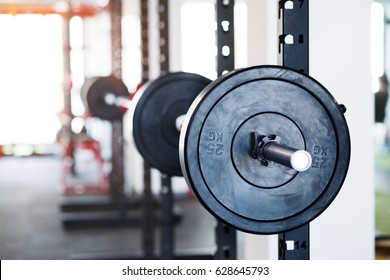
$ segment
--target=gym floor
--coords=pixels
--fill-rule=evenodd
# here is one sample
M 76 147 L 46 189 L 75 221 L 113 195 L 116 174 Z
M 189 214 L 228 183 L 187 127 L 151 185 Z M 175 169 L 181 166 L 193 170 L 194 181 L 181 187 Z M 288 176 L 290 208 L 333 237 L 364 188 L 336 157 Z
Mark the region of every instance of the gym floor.
M 58 192 L 59 187 L 61 166 L 60 158 L 51 157 L 31 157 L 29 158 L 0 158 L 0 259 L 25 259 L 29 260 L 38 259 L 50 260 L 61 259 L 98 258 L 120 258 L 128 256 L 135 257 L 140 255 L 141 233 L 139 226 L 95 228 L 64 229 L 62 224 L 65 214 L 60 211 L 61 204 L 69 201 Z M 215 219 L 193 198 L 177 200 L 176 207 L 182 216 L 182 221 L 175 227 L 176 239 L 176 250 L 191 253 L 213 253 L 215 249 L 214 240 L 214 233 Z M 156 246 L 158 250 L 158 234 L 156 234 Z

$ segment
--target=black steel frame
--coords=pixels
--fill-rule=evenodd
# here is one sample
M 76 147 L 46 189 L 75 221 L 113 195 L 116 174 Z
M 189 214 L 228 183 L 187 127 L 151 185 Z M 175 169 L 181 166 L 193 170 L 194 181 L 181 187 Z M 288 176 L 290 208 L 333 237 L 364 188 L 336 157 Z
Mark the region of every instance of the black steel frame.
M 309 0 L 279 0 L 279 26 L 281 26 L 281 32 L 279 36 L 279 53 L 282 65 L 288 67 L 295 69 L 309 75 Z M 310 245 L 309 234 L 310 236 L 309 224 L 305 224 L 299 228 L 279 234 L 279 260 L 306 260 L 310 259 Z
M 216 0 L 217 37 L 217 63 L 216 67 L 218 77 L 229 71 L 234 70 L 234 15 L 234 0 Z M 214 258 L 220 260 L 232 260 L 237 259 L 237 235 L 235 229 L 218 220 L 215 232 L 216 232 L 216 237 L 217 249 Z

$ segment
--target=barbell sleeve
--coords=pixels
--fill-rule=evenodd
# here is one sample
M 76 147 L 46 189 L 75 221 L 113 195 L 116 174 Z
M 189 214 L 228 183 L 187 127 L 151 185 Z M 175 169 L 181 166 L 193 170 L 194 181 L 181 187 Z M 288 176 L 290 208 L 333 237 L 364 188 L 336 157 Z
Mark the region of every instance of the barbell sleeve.
M 293 169 L 300 172 L 306 171 L 310 168 L 312 161 L 312 157 L 307 151 L 293 148 L 286 146 L 276 142 L 271 141 L 265 144 L 262 152 L 264 156 L 267 160 L 275 162 Z

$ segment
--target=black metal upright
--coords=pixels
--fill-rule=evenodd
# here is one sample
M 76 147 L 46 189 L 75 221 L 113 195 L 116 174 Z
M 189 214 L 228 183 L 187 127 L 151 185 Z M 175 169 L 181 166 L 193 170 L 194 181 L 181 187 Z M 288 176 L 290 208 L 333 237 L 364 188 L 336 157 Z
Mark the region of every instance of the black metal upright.
M 122 29 L 121 25 L 122 13 L 122 0 L 110 0 L 110 5 L 111 27 L 111 47 L 112 45 L 111 54 L 111 72 L 116 78 L 121 79 L 122 77 Z
M 149 80 L 149 23 L 149 1 L 147 0 L 141 0 L 140 3 L 140 15 L 141 37 L 141 85 Z
M 173 198 L 172 183 L 171 176 L 166 174 L 161 174 L 161 210 L 162 214 L 161 221 L 161 236 L 160 240 L 161 244 L 160 248 L 161 252 L 161 258 L 168 260 L 174 259 L 174 227 Z
M 159 20 L 159 40 L 160 62 L 160 74 L 165 74 L 169 72 L 169 21 L 168 16 L 169 18 L 168 8 L 169 10 L 168 0 L 159 0 L 158 4 Z
M 234 59 L 235 55 L 234 48 L 234 0 L 218 0 L 216 4 L 217 30 L 217 72 L 218 76 L 223 75 L 225 71 L 230 71 L 234 69 Z
M 142 239 L 143 257 L 146 259 L 151 259 L 154 257 L 155 241 L 155 227 L 154 202 L 151 185 L 151 170 L 149 164 L 144 160 L 143 167 L 144 175 L 143 177 L 144 185 L 142 205 Z M 141 84 L 143 84 L 149 80 L 149 26 L 148 22 L 149 17 L 148 13 L 149 9 L 148 10 L 149 0 L 141 0 L 140 2 L 141 40 L 141 72 L 142 70 Z
M 279 35 L 279 53 L 282 65 L 288 67 L 293 68 L 306 74 L 309 74 L 309 0 L 279 0 L 279 21 L 281 32 Z M 309 224 L 305 224 L 299 228 L 279 234 L 279 259 L 284 260 L 308 260 L 310 256 Z
M 219 77 L 226 72 L 234 69 L 234 0 L 217 0 L 216 4 L 217 26 L 217 73 Z M 217 250 L 215 254 L 215 259 L 222 260 L 226 260 L 230 259 L 233 260 L 237 258 L 236 234 L 236 230 L 220 221 L 217 221 L 216 236 Z
M 71 107 L 71 92 L 72 88 L 71 75 L 71 66 L 70 55 L 71 51 L 70 38 L 70 23 L 71 15 L 69 14 L 63 17 L 63 67 L 64 81 L 63 79 L 64 108 L 64 113 L 67 117 L 63 119 L 62 128 L 67 141 L 71 141 L 73 134 L 71 128 L 71 122 L 73 118 L 73 115 Z
M 111 195 L 119 209 L 118 209 L 122 219 L 126 214 L 124 187 L 125 182 L 124 177 L 124 165 L 123 132 L 123 119 L 112 121 L 112 155 L 111 160 L 112 168 L 109 180 L 110 180 L 110 189 Z M 122 31 L 121 27 L 122 9 L 122 5 L 121 0 L 111 0 L 110 3 L 111 29 L 111 62 L 112 66 L 111 71 L 112 75 L 119 79 L 122 79 Z
M 161 226 L 160 251 L 162 259 L 174 259 L 174 224 L 173 203 L 172 180 L 171 175 L 167 174 L 161 174 L 161 213 L 162 217 Z M 158 22 L 159 28 L 159 44 L 160 60 L 159 58 L 160 66 L 160 76 L 169 73 L 169 11 L 168 0 L 158 0 L 158 14 L 159 18 Z

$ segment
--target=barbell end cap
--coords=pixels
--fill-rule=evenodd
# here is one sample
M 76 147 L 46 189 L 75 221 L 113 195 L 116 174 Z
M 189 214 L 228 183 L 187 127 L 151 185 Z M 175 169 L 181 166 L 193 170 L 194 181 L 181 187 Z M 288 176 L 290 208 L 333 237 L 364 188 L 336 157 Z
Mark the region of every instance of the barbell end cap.
M 302 172 L 308 170 L 311 166 L 312 162 L 312 158 L 310 154 L 306 151 L 304 150 L 298 150 L 292 154 L 290 162 L 293 169 L 299 172 Z

